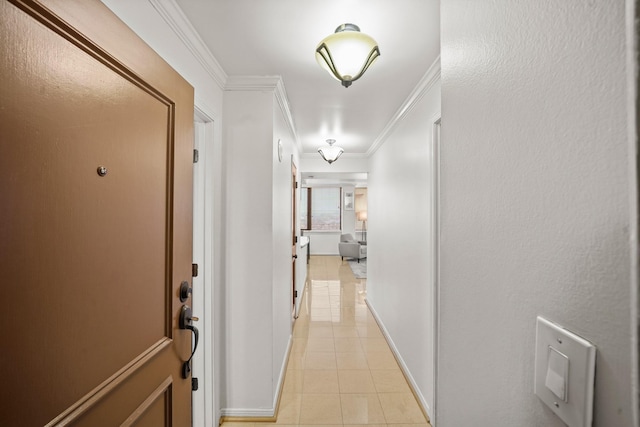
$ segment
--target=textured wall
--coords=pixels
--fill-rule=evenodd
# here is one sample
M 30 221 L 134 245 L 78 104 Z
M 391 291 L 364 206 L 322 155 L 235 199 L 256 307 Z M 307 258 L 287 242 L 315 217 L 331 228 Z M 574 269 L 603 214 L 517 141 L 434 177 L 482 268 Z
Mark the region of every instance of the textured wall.
M 273 366 L 272 370 L 273 392 L 274 398 L 279 385 L 279 380 L 284 378 L 283 365 L 286 358 L 288 346 L 292 331 L 292 318 L 291 314 L 293 309 L 292 270 L 292 183 L 291 168 L 292 156 L 296 166 L 299 162 L 297 148 L 278 103 L 274 96 L 273 103 L 273 115 L 274 135 L 272 143 L 272 199 L 273 277 L 272 281 L 273 291 Z M 283 146 L 282 162 L 278 161 L 277 154 L 277 144 L 279 138 L 282 142 Z M 296 271 L 300 264 L 306 267 L 306 257 L 299 256 L 296 265 Z M 297 289 L 303 289 L 304 283 L 297 283 Z
M 273 94 L 269 92 L 227 91 L 224 98 L 225 125 L 224 130 L 226 178 L 227 185 L 225 199 L 226 259 L 225 316 L 225 358 L 223 362 L 225 387 L 223 391 L 223 412 L 243 410 L 248 408 L 253 410 L 272 408 L 273 402 L 273 308 L 271 303 L 273 296 L 273 264 L 275 255 L 273 251 L 272 213 L 273 105 Z
M 459 427 L 488 423 L 497 427 L 530 426 L 564 426 L 533 394 L 535 318 L 538 314 L 560 323 L 598 346 L 594 427 L 632 426 L 632 359 L 635 332 L 631 327 L 629 148 L 626 134 L 625 9 L 624 1 L 514 1 L 472 2 L 460 0 L 442 0 L 442 203 L 441 322 L 437 427 Z
M 368 185 L 368 264 L 367 299 L 381 320 L 416 385 L 430 412 L 433 405 L 434 394 L 433 367 L 433 318 L 431 309 L 433 292 L 431 233 L 431 191 L 432 187 L 431 150 L 433 120 L 440 112 L 440 85 L 438 80 L 414 106 L 371 158 Z

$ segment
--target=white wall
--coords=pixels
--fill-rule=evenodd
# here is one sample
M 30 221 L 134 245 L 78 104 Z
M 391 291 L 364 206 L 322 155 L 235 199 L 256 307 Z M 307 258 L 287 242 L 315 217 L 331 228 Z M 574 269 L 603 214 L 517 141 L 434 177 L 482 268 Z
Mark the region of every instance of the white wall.
M 301 156 L 299 169 L 303 172 L 324 172 L 347 173 L 354 173 L 367 172 L 369 166 L 367 157 L 360 155 L 348 153 L 343 153 L 337 161 L 331 164 L 322 159 L 322 157 L 318 154 L 306 154 Z
M 222 363 L 225 374 L 225 391 L 222 410 L 224 416 L 273 416 L 279 388 L 282 384 L 292 325 L 292 194 L 291 161 L 299 158 L 293 133 L 286 116 L 287 109 L 283 102 L 284 92 L 280 78 L 250 78 L 234 79 L 233 88 L 225 91 L 224 106 L 225 122 L 224 133 L 225 149 L 224 153 L 227 182 L 225 201 L 226 247 L 225 328 L 225 356 Z M 282 162 L 278 158 L 278 139 L 284 144 Z M 260 88 L 246 86 L 250 80 Z
M 428 74 L 435 75 L 436 80 L 428 79 L 429 83 L 422 86 L 422 96 L 388 136 L 385 142 L 370 159 L 370 169 L 368 183 L 368 260 L 367 301 L 385 329 L 415 386 L 422 401 L 430 415 L 434 397 L 433 364 L 433 323 L 431 307 L 433 290 L 431 275 L 432 250 L 429 244 L 431 232 L 431 164 L 430 147 L 432 136 L 432 121 L 440 112 L 440 85 L 437 77 L 439 70 L 436 65 Z M 459 409 L 463 410 L 465 402 L 461 401 Z
M 635 300 L 630 297 L 638 282 L 633 280 L 630 248 L 637 216 L 629 217 L 637 189 L 629 167 L 635 155 L 628 140 L 627 87 L 625 68 L 625 2 L 600 0 L 558 2 L 554 0 L 473 2 L 461 0 L 442 0 L 442 61 L 441 248 L 440 343 L 437 427 L 454 427 L 487 424 L 498 427 L 529 426 L 559 427 L 565 425 L 533 395 L 535 326 L 536 315 L 543 315 L 593 342 L 598 347 L 594 417 L 594 427 L 638 425 L 631 416 L 639 404 L 631 385 L 637 360 L 632 358 L 636 340 Z
M 272 145 L 273 165 L 273 181 L 272 185 L 273 205 L 272 221 L 273 257 L 273 335 L 272 399 L 277 397 L 278 387 L 282 386 L 286 365 L 287 352 L 292 332 L 292 313 L 293 309 L 292 270 L 292 161 L 297 166 L 299 157 L 296 144 L 290 131 L 284 114 L 274 96 L 272 107 L 274 128 Z M 279 138 L 283 143 L 283 154 L 281 163 L 277 157 L 277 144 Z M 306 259 L 299 256 L 296 267 L 300 264 L 306 265 Z M 300 295 L 305 281 L 296 284 Z M 300 236 L 298 224 L 295 232 Z M 299 192 L 296 190 L 296 197 L 299 198 Z M 298 180 L 301 175 L 298 171 Z
M 272 233 L 273 227 L 272 215 L 273 121 L 273 93 L 257 91 L 226 91 L 224 99 L 225 124 L 224 129 L 224 153 L 227 182 L 225 201 L 226 256 L 225 323 L 226 344 L 223 368 L 225 375 L 226 392 L 222 402 L 224 414 L 235 415 L 235 411 L 246 409 L 267 409 L 272 407 L 272 370 L 273 362 L 272 345 L 273 323 L 265 320 L 273 317 L 271 301 L 273 296 L 272 278 L 274 257 Z

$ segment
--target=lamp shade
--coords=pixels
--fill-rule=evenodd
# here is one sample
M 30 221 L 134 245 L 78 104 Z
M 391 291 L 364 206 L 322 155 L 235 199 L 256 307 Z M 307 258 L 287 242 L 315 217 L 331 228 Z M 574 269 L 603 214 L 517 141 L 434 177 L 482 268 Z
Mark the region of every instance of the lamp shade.
M 325 141 L 330 145 L 327 147 L 319 147 L 318 151 L 325 161 L 326 161 L 330 164 L 337 160 L 344 151 L 343 148 L 333 145 L 336 141 L 333 139 L 329 139 Z
M 357 220 L 360 221 L 366 221 L 367 219 L 367 211 L 361 211 L 357 213 Z
M 316 61 L 336 79 L 342 82 L 342 86 L 349 87 L 352 82 L 359 79 L 380 54 L 378 46 L 375 40 L 367 34 L 361 33 L 359 27 L 353 24 L 346 23 L 338 27 L 335 32 L 321 41 L 316 50 Z

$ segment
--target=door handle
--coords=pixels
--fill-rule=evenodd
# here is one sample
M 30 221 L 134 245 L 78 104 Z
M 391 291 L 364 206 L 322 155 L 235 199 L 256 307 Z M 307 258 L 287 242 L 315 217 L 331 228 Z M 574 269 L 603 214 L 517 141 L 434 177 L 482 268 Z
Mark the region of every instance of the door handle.
M 183 363 L 182 370 L 182 375 L 184 379 L 188 378 L 191 372 L 191 361 L 197 349 L 199 341 L 199 332 L 197 328 L 192 325 L 192 321 L 196 321 L 200 320 L 196 317 L 192 316 L 192 311 L 190 307 L 184 304 L 181 309 L 179 320 L 179 325 L 180 329 L 190 330 L 194 335 L 194 341 L 195 341 L 193 349 L 188 360 Z
M 296 255 L 292 255 L 293 260 L 294 259 L 297 259 L 298 258 L 297 253 Z

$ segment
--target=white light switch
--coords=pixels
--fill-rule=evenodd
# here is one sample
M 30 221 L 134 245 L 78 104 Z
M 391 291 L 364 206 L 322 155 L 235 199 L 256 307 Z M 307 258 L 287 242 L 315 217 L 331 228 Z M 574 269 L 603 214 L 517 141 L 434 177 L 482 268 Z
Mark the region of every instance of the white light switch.
M 596 348 L 590 342 L 567 330 L 539 316 L 537 320 L 536 337 L 535 383 L 534 393 L 569 427 L 591 427 L 592 423 L 595 370 Z
M 568 357 L 551 346 L 548 347 L 547 372 L 544 385 L 555 394 L 560 399 L 566 402 L 567 400 L 567 393 L 566 393 L 569 369 L 569 361 Z

